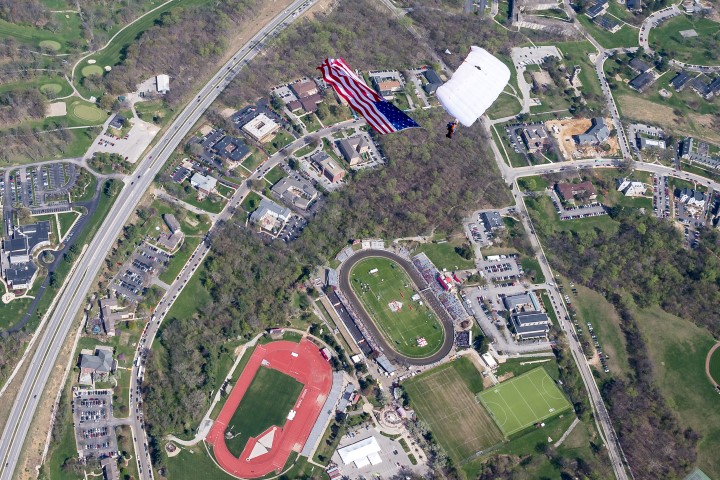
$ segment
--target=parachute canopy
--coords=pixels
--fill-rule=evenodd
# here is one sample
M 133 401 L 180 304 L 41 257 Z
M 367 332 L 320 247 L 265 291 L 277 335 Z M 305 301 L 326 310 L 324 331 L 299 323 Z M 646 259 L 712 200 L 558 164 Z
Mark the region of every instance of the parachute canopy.
M 470 126 L 489 108 L 502 92 L 510 79 L 510 71 L 505 64 L 485 50 L 476 46 L 472 46 L 471 51 L 461 66 L 455 71 L 450 80 L 436 90 L 436 94 L 446 111 L 465 126 Z

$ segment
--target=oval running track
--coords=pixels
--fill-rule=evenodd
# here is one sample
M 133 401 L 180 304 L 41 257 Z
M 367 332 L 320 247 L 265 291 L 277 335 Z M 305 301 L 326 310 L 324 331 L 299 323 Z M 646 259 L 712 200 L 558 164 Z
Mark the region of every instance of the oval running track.
M 350 284 L 350 273 L 354 265 L 367 258 L 379 257 L 394 261 L 402 267 L 411 279 L 417 291 L 421 291 L 420 285 L 425 285 L 425 281 L 419 274 L 411 263 L 399 255 L 383 250 L 362 250 L 352 256 L 342 264 L 339 270 L 339 288 L 345 296 L 353 305 L 361 321 L 388 358 L 395 363 L 418 366 L 430 365 L 439 361 L 449 354 L 452 349 L 454 340 L 454 326 L 453 321 L 434 295 L 420 293 L 438 318 L 444 330 L 444 340 L 440 350 L 431 356 L 422 358 L 414 358 L 405 356 L 397 352 L 387 341 L 356 295 Z
M 720 378 L 717 379 L 713 378 L 712 373 L 710 368 L 711 364 L 711 359 L 714 353 L 720 346 L 720 341 L 711 348 L 707 355 L 705 368 L 706 370 L 706 374 L 709 379 L 714 387 L 719 387 Z

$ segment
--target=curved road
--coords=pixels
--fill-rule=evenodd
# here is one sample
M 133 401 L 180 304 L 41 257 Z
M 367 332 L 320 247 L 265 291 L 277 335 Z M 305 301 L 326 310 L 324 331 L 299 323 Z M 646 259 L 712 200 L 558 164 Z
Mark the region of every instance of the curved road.
M 48 394 L 45 389 L 61 349 L 72 327 L 73 321 L 86 302 L 86 296 L 96 277 L 106 255 L 126 222 L 162 167 L 185 137 L 224 88 L 247 63 L 262 51 L 265 42 L 275 36 L 298 16 L 295 12 L 304 11 L 303 0 L 296 0 L 290 7 L 264 25 L 229 61 L 218 70 L 168 128 L 163 136 L 138 165 L 135 172 L 125 180 L 125 185 L 96 235 L 89 244 L 83 256 L 77 260 L 76 268 L 65 282 L 66 294 L 61 297 L 41 336 L 9 415 L 9 419 L 0 438 L 0 480 L 9 480 L 12 476 L 20 457 L 37 408 L 43 396 Z M 317 0 L 307 0 L 309 9 Z
M 415 358 L 407 357 L 397 352 L 387 341 L 361 303 L 350 284 L 350 273 L 354 265 L 367 258 L 378 257 L 389 259 L 397 263 L 407 272 L 418 291 L 424 290 L 418 287 L 426 283 L 410 262 L 396 254 L 382 250 L 364 250 L 355 254 L 342 264 L 339 271 L 339 288 L 354 306 L 363 323 L 383 352 L 390 360 L 398 363 L 419 366 L 429 365 L 438 362 L 450 353 L 454 340 L 454 325 L 452 320 L 440 303 L 432 294 L 428 295 L 420 293 L 439 319 L 444 331 L 444 340 L 441 349 L 433 355 L 423 358 Z

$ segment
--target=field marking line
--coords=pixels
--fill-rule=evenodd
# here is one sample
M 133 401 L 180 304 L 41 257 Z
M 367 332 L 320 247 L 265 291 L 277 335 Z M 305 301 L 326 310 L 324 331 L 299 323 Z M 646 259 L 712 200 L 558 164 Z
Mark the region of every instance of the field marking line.
M 504 391 L 506 389 L 502 389 L 498 388 L 496 391 L 498 392 L 500 398 L 506 406 L 507 408 L 518 423 L 518 424 L 522 425 L 522 422 L 515 413 L 508 402 L 507 401 L 501 391 L 501 390 Z M 508 433 L 506 434 L 509 435 L 524 428 L 525 427 L 521 427 Z M 509 384 L 513 385 L 514 388 L 514 384 Z
M 522 395 L 516 384 L 513 384 L 513 386 L 520 396 L 525 404 L 527 405 L 531 413 L 534 418 L 533 420 L 522 427 L 523 428 L 530 425 L 535 422 L 537 421 L 537 419 L 540 415 L 537 414 L 534 408 L 530 405 L 528 401 L 526 400 L 525 395 Z M 533 385 L 531 381 L 531 385 L 535 388 L 536 388 L 534 384 Z M 528 378 L 530 378 L 529 375 Z
M 535 390 L 540 397 L 546 404 L 548 408 L 548 411 L 553 411 L 557 409 L 547 401 L 549 400 L 546 399 L 543 391 L 545 390 L 543 383 L 545 381 L 545 377 L 542 378 L 541 383 L 542 390 L 537 386 L 533 380 L 532 376 L 527 376 L 528 379 Z

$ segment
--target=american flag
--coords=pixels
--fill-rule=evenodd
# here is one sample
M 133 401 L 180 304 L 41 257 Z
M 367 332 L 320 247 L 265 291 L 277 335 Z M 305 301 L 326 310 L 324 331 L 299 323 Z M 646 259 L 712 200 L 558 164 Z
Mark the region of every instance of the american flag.
M 346 101 L 353 110 L 362 115 L 373 128 L 381 135 L 419 126 L 416 122 L 391 103 L 385 100 L 376 92 L 365 84 L 341 58 L 335 59 L 327 58 L 318 69 L 322 72 L 325 82 L 332 86 L 338 95 Z

